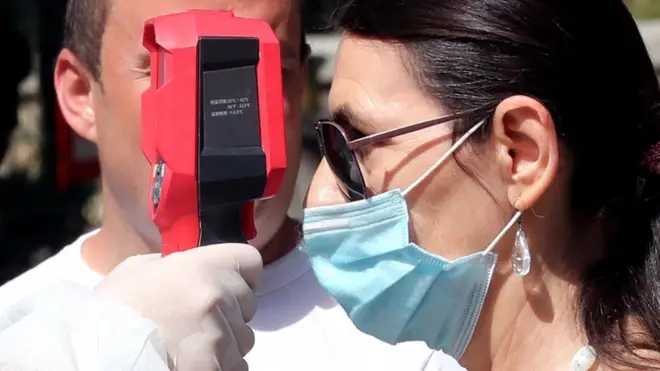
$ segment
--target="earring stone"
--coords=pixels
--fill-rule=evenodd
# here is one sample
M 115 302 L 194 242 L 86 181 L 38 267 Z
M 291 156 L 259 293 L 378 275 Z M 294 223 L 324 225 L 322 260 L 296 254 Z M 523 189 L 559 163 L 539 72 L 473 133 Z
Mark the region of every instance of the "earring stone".
M 518 229 L 516 233 L 513 253 L 511 259 L 513 271 L 520 276 L 526 276 L 530 272 L 531 266 L 531 256 L 527 237 L 522 226 L 521 220 L 518 224 Z

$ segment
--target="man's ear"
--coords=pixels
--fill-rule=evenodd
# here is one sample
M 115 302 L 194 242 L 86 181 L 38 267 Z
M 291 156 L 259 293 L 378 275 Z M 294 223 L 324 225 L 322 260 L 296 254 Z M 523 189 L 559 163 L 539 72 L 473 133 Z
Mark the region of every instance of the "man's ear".
M 97 136 L 95 121 L 95 116 L 92 87 L 93 79 L 91 75 L 74 54 L 69 49 L 62 49 L 57 59 L 55 68 L 54 83 L 59 106 L 64 118 L 72 129 L 80 136 L 92 142 L 96 142 Z
M 497 162 L 504 178 L 509 185 L 508 190 L 508 199 L 517 210 L 528 210 L 543 196 L 554 180 L 559 166 L 559 156 L 558 141 L 554 122 L 549 112 L 541 103 L 534 99 L 526 96 L 513 96 L 502 101 L 497 107 L 493 116 L 493 136 L 496 144 Z

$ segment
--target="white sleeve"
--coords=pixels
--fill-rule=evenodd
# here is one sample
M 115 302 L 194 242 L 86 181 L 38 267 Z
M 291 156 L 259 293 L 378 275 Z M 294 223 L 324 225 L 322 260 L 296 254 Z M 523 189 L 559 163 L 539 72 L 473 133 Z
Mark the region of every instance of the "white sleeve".
M 61 283 L 28 297 L 8 309 L 0 318 L 0 371 L 169 371 L 166 352 L 156 326 L 152 321 L 140 316 L 130 308 L 122 304 L 95 292 L 69 283 Z

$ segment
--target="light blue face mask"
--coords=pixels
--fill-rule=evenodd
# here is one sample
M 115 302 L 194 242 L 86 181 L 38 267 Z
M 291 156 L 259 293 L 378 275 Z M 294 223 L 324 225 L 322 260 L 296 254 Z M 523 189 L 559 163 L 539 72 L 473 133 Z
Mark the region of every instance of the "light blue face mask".
M 474 127 L 462 137 L 417 181 L 405 191 L 393 190 L 368 199 L 344 204 L 305 209 L 303 224 L 304 238 L 302 248 L 310 256 L 313 269 L 320 283 L 337 301 L 347 313 L 358 329 L 390 344 L 411 341 L 423 341 L 432 349 L 441 350 L 457 359 L 465 352 L 475 328 L 487 293 L 497 259 L 492 249 L 521 216 L 519 211 L 484 251 L 451 261 L 429 253 L 409 240 L 409 216 L 405 196 L 438 167 L 472 134 L 481 126 L 483 122 Z

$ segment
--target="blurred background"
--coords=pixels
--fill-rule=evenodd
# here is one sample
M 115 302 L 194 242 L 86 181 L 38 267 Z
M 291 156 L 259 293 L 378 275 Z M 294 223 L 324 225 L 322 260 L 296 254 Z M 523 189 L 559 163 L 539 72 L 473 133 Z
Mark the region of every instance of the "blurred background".
M 0 85 L 4 99 L 0 102 L 0 284 L 49 257 L 84 232 L 97 226 L 102 213 L 96 180 L 95 149 L 92 145 L 73 135 L 59 117 L 55 106 L 52 79 L 53 64 L 61 43 L 62 26 L 66 0 L 0 0 L 0 35 L 9 42 L 9 57 L 2 58 L 2 65 L 5 69 Z M 334 66 L 334 56 L 339 36 L 333 32 L 328 22 L 338 0 L 307 0 L 304 21 L 312 51 L 309 84 L 305 97 L 304 152 L 297 189 L 290 211 L 291 216 L 299 217 L 307 186 L 320 159 L 313 132 L 313 121 L 327 113 L 326 103 Z M 660 74 L 660 0 L 628 0 L 628 4 L 639 21 L 640 28 Z

